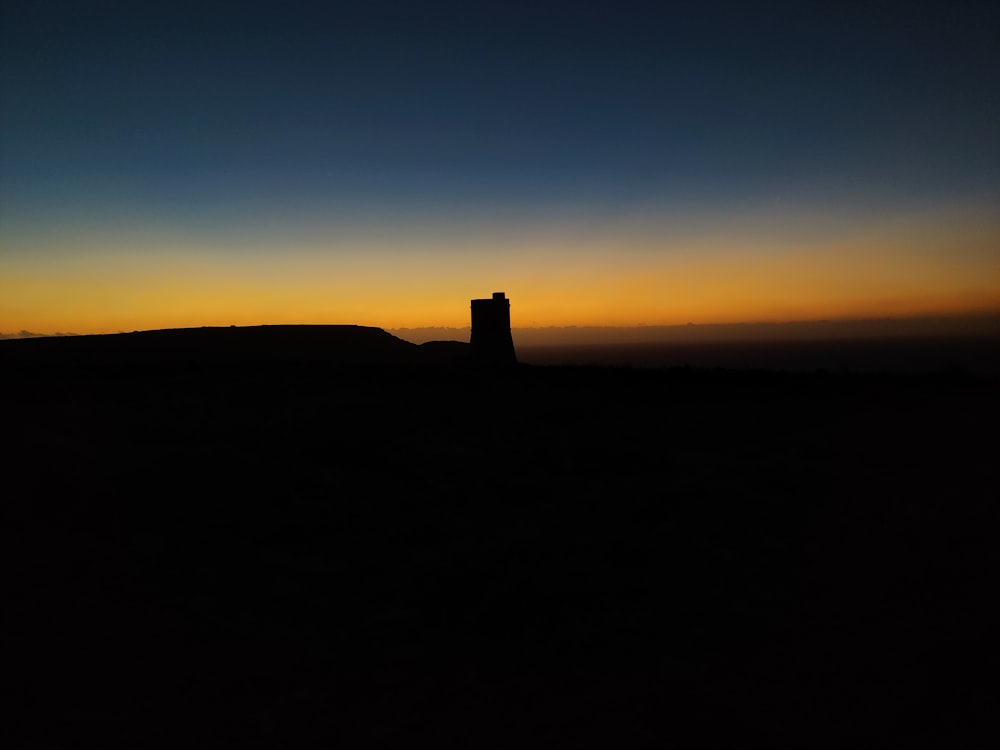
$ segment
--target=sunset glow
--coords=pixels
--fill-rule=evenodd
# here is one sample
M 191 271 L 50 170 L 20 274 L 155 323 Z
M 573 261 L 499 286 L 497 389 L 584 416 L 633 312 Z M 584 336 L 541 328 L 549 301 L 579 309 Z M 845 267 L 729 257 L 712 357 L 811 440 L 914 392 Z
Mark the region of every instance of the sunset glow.
M 46 237 L 44 232 L 4 237 L 3 273 L 0 277 L 0 313 L 8 330 L 89 333 L 172 327 L 298 323 L 351 323 L 384 327 L 467 326 L 467 300 L 497 288 L 509 292 L 515 327 L 582 325 L 629 326 L 958 314 L 997 310 L 1000 290 L 1000 222 L 986 214 L 955 211 L 952 215 L 848 223 L 816 219 L 792 232 L 776 219 L 764 227 L 752 217 L 713 228 L 685 225 L 682 217 L 658 226 L 650 222 L 628 226 L 616 223 L 604 230 L 540 224 L 466 236 L 467 247 L 444 235 L 437 249 L 432 237 L 403 240 L 372 229 L 348 251 L 343 244 L 287 235 L 232 248 L 206 237 L 142 237 L 132 233 L 99 232 L 75 237 Z M 267 241 L 281 250 L 270 253 Z
M 224 39 L 206 16 L 199 27 L 181 4 L 120 13 L 46 12 L 40 2 L 5 7 L 0 83 L 8 106 L 0 118 L 0 331 L 95 333 L 209 325 L 353 323 L 387 328 L 468 325 L 468 300 L 501 289 L 510 296 L 514 327 L 658 325 L 961 314 L 1000 310 L 1000 121 L 995 94 L 1000 81 L 989 8 L 953 15 L 933 4 L 908 9 L 905 30 L 893 13 L 802 11 L 773 15 L 726 3 L 726 13 L 690 8 L 666 18 L 649 6 L 574 14 L 541 7 L 523 15 L 503 7 L 441 11 L 393 5 L 390 16 L 358 8 L 339 16 L 305 5 L 271 11 L 218 12 Z M 43 52 L 63 46 L 66 59 Z

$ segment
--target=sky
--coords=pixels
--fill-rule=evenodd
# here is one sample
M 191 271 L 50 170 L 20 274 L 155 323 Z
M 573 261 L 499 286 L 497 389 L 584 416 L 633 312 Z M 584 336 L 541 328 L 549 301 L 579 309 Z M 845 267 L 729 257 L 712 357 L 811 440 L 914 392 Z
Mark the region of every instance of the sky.
M 587 2 L 211 2 L 0 0 L 0 331 L 99 333 L 185 326 L 350 323 L 388 328 L 468 325 L 469 299 L 506 291 L 514 327 L 674 325 L 962 314 L 1000 311 L 1000 3 L 996 2 Z

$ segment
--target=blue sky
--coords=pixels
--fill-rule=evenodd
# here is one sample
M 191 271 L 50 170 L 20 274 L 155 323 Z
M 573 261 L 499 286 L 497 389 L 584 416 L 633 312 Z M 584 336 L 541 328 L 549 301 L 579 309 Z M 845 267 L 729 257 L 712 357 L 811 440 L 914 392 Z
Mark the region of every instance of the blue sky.
M 780 224 L 816 226 L 800 245 L 820 253 L 832 223 L 845 243 L 867 227 L 906 223 L 912 234 L 928 216 L 961 235 L 972 220 L 975 239 L 950 253 L 981 279 L 995 272 L 981 245 L 997 239 L 988 217 L 1000 192 L 1000 5 L 992 2 L 738 3 L 568 3 L 62 2 L 5 0 L 0 44 L 0 262 L 44 304 L 72 289 L 51 259 L 87 260 L 116 274 L 123 256 L 150 257 L 150 279 L 135 270 L 124 283 L 140 289 L 168 265 L 181 275 L 199 275 L 199 259 L 228 260 L 235 275 L 245 272 L 245 253 L 273 257 L 276 274 L 286 277 L 282 300 L 296 293 L 281 265 L 306 252 L 335 264 L 425 258 L 436 275 L 424 285 L 461 300 L 521 279 L 515 272 L 497 275 L 487 261 L 507 252 L 551 257 L 525 289 L 540 295 L 544 280 L 568 262 L 537 237 L 577 238 L 585 255 L 587 236 L 627 225 L 617 245 L 608 239 L 596 274 L 615 276 L 618 246 L 627 256 L 641 232 L 653 273 L 699 227 L 769 226 L 759 239 L 782 233 Z M 493 273 L 475 290 L 473 267 L 443 285 L 434 238 L 444 247 L 463 242 L 465 259 Z M 52 317 L 23 300 L 0 310 L 12 327 Z M 137 307 L 147 325 L 174 320 L 179 297 Z M 328 321 L 360 308 L 338 308 L 332 288 L 328 313 L 315 303 L 301 311 Z M 328 266 L 305 264 L 301 294 L 325 294 L 305 282 Z M 551 319 L 566 322 L 583 309 L 570 305 Z M 435 325 L 436 303 L 416 323 Z M 744 253 L 762 253 L 761 242 L 749 241 Z M 378 284 L 374 267 L 358 283 Z M 673 322 L 667 307 L 658 322 Z M 718 314 L 741 317 L 737 307 Z

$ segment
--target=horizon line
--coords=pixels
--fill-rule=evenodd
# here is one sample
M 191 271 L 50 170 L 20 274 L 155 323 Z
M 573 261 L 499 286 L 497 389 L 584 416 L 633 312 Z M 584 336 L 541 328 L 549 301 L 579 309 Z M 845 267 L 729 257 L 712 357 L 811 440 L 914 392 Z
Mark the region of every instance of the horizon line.
M 996 333 L 1000 334 L 1000 308 L 994 310 L 960 313 L 941 313 L 860 317 L 784 319 L 717 322 L 655 323 L 639 323 L 631 325 L 581 324 L 538 326 L 511 326 L 511 331 L 600 331 L 605 332 L 667 329 L 714 328 L 740 328 L 763 327 L 852 325 L 886 323 L 911 324 L 938 322 L 998 322 Z M 252 324 L 207 325 L 118 330 L 84 333 L 65 331 L 42 333 L 23 329 L 15 333 L 0 333 L 0 340 L 36 338 L 114 335 L 152 331 L 210 328 L 249 328 L 254 327 L 352 325 L 383 330 L 387 332 L 454 331 L 470 332 L 471 326 L 426 325 L 422 326 L 367 326 L 351 323 L 256 323 Z

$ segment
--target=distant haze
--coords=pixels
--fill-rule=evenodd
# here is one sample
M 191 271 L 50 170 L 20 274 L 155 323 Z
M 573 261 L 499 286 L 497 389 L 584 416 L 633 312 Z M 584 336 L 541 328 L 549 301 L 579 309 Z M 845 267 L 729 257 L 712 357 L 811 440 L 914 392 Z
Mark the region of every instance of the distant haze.
M 950 316 L 915 318 L 895 318 L 827 321 L 791 322 L 622 327 L 600 326 L 574 326 L 512 329 L 515 345 L 531 347 L 677 342 L 802 341 L 854 340 L 892 338 L 957 337 L 1000 337 L 1000 314 L 974 316 Z M 423 327 L 419 328 L 391 328 L 386 330 L 400 338 L 417 343 L 436 340 L 469 341 L 470 328 Z

